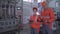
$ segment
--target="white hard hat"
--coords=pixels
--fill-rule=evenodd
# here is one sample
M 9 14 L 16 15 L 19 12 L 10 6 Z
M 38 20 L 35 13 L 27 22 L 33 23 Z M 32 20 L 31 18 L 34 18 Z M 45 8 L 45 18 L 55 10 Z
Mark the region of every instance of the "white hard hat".
M 38 0 L 38 2 L 43 2 L 47 0 L 45 0 Z

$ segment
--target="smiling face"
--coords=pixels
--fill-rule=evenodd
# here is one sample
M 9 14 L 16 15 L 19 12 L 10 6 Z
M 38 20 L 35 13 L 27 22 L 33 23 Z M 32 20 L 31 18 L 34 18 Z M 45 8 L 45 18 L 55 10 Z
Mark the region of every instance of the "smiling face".
M 33 12 L 37 12 L 36 8 L 35 10 L 34 8 Z
M 37 11 L 35 8 L 33 12 L 34 14 L 35 16 Z

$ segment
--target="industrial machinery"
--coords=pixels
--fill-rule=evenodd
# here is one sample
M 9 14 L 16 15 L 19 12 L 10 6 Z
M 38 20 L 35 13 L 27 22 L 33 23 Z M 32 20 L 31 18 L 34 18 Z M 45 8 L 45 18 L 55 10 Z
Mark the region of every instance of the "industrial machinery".
M 4 33 L 7 32 L 9 34 L 8 32 L 16 32 L 18 29 L 18 17 L 17 19 L 15 13 L 16 9 L 15 11 L 16 7 L 15 9 L 16 5 L 16 0 L 0 0 L 0 34 L 2 33 L 6 34 Z

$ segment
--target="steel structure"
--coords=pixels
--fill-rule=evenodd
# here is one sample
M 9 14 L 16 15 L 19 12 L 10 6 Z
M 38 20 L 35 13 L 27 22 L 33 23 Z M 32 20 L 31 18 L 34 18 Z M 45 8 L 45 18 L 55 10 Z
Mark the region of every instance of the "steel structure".
M 6 32 L 9 33 L 6 31 L 12 31 L 12 32 L 18 29 L 18 25 L 16 15 L 15 16 L 16 8 L 16 2 L 17 4 L 16 0 L 0 0 L 0 33 Z

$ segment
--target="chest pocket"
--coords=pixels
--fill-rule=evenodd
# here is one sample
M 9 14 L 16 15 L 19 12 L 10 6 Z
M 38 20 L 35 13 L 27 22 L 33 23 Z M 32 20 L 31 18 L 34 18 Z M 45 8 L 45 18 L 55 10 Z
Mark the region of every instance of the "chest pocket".
M 50 19 L 50 13 L 48 11 L 44 13 L 44 18 L 46 19 Z

